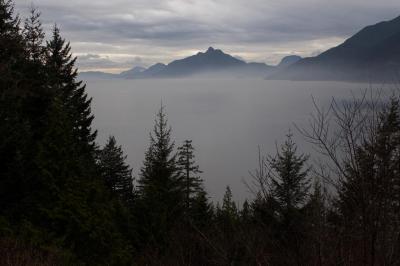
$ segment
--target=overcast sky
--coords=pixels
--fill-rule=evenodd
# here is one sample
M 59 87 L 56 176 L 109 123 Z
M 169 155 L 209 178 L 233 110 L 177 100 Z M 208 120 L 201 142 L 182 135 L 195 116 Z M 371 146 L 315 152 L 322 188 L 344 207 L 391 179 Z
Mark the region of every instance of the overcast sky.
M 47 32 L 54 23 L 58 23 L 64 37 L 71 41 L 74 54 L 79 57 L 79 66 L 81 70 L 98 70 L 117 72 L 135 66 L 147 66 L 158 62 L 167 63 L 174 59 L 182 58 L 212 46 L 245 60 L 276 64 L 284 55 L 297 54 L 303 56 L 311 56 L 338 44 L 365 26 L 385 20 L 389 20 L 400 15 L 400 0 L 224 0 L 70 0 L 66 1 L 44 0 L 16 0 L 16 11 L 22 15 L 26 14 L 32 4 L 40 9 L 44 26 Z

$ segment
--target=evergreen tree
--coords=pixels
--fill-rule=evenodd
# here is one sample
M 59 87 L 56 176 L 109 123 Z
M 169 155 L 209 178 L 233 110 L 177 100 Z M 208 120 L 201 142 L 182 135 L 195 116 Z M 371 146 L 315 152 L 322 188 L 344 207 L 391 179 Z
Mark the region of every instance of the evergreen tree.
M 21 71 L 21 67 L 25 65 L 26 61 L 24 55 L 25 46 L 23 37 L 20 33 L 20 18 L 14 14 L 14 6 L 12 0 L 0 0 L 0 78 L 0 117 L 1 121 L 0 125 L 2 136 L 8 136 L 8 138 L 2 138 L 1 142 L 5 145 L 7 140 L 10 140 L 10 145 L 13 134 L 7 134 L 7 132 L 11 132 L 18 133 L 17 126 L 22 123 L 19 123 L 20 119 L 16 116 L 21 103 L 21 99 L 24 93 L 21 87 L 26 75 Z M 12 153 L 13 148 L 9 147 L 10 155 L 12 156 L 6 156 L 10 159 L 13 158 Z M 2 162 L 6 162 L 9 160 L 5 160 Z
M 1 55 L 0 60 L 2 67 L 0 71 L 4 71 L 3 68 L 4 67 L 15 62 L 17 58 L 23 55 L 22 49 L 24 48 L 23 38 L 20 33 L 20 21 L 19 17 L 14 15 L 14 6 L 12 0 L 0 0 L 0 53 Z M 6 77 L 2 74 L 2 80 Z M 1 87 L 2 89 L 7 87 Z
M 268 205 L 276 206 L 275 212 L 271 214 L 275 221 L 273 222 L 274 228 L 274 232 L 277 242 L 283 247 L 287 254 L 279 253 L 282 258 L 281 263 L 285 265 L 301 265 L 305 264 L 304 252 L 301 251 L 306 238 L 305 231 L 305 227 L 306 220 L 303 211 L 305 205 L 309 197 L 310 183 L 309 173 L 310 168 L 305 166 L 309 157 L 303 154 L 297 155 L 297 147 L 292 139 L 292 135 L 289 133 L 286 140 L 274 158 L 270 156 L 267 162 L 268 171 L 271 182 L 271 198 L 266 200 L 271 201 Z
M 214 211 L 213 206 L 209 201 L 207 197 L 207 193 L 203 190 L 199 192 L 198 192 L 193 199 L 192 204 L 190 210 L 190 216 L 192 221 L 197 227 L 202 228 L 210 225 L 212 221 L 214 215 Z
M 99 158 L 98 156 L 100 170 L 107 187 L 117 194 L 124 202 L 129 203 L 133 200 L 133 183 L 132 170 L 125 162 L 127 157 L 123 154 L 122 147 L 117 145 L 114 137 L 110 136 L 106 144 L 103 149 L 99 151 Z
M 271 193 L 275 201 L 280 205 L 283 217 L 289 215 L 292 211 L 300 209 L 308 199 L 310 186 L 310 179 L 308 176 L 310 168 L 304 166 L 309 157 L 303 154 L 297 155 L 297 147 L 292 139 L 292 135 L 288 133 L 287 139 L 281 147 L 281 151 L 278 151 L 276 157 L 271 157 L 268 161 L 269 167 L 271 170 L 270 175 L 272 183 Z
M 40 13 L 33 7 L 31 7 L 30 16 L 25 21 L 23 33 L 26 45 L 27 55 L 29 59 L 35 62 L 41 61 L 43 58 L 45 50 L 43 46 L 42 46 L 45 35 L 42 26 L 40 19 Z
M 171 140 L 171 129 L 168 125 L 166 115 L 164 111 L 164 106 L 161 106 L 156 117 L 153 133 L 150 134 L 150 145 L 145 155 L 145 159 L 138 181 L 138 192 L 141 198 L 142 206 L 147 214 L 142 218 L 146 219 L 147 227 L 146 231 L 150 231 L 150 237 L 155 241 L 163 243 L 166 239 L 170 230 L 182 213 L 182 181 L 176 163 L 175 155 L 173 155 L 174 144 Z
M 381 248 L 392 246 L 395 241 L 393 237 L 394 232 L 400 232 L 399 203 L 399 183 L 400 177 L 399 172 L 400 152 L 400 107 L 398 99 L 392 99 L 388 105 L 384 106 L 377 119 L 376 127 L 372 128 L 368 136 L 356 149 L 355 163 L 347 162 L 346 167 L 346 177 L 342 181 L 339 188 L 339 197 L 337 201 L 345 231 L 354 245 L 362 246 L 362 250 L 355 259 L 360 263 L 373 265 L 379 256 L 382 261 L 391 261 L 391 253 L 387 252 L 388 248 Z
M 250 205 L 246 199 L 245 202 L 244 202 L 241 210 L 240 211 L 240 215 L 241 221 L 245 224 L 249 222 L 251 217 L 251 210 Z
M 6 205 L 5 209 L 9 209 L 16 217 L 20 217 L 21 209 L 33 210 L 32 206 L 35 199 L 36 193 L 31 193 L 32 189 L 41 187 L 40 174 L 41 170 L 35 160 L 41 139 L 45 130 L 48 111 L 51 104 L 51 98 L 46 90 L 43 67 L 41 62 L 33 64 L 28 59 L 30 55 L 25 38 L 21 33 L 19 18 L 13 14 L 13 5 L 11 1 L 0 1 L 0 8 L 0 109 L 0 135 L 5 136 L 0 143 L 0 158 L 4 164 L 2 179 L 6 190 L 0 194 L 5 197 L 2 201 Z
M 20 169 L 24 163 L 24 159 L 20 149 L 24 146 L 22 142 L 28 137 L 24 133 L 29 132 L 28 126 L 21 123 L 18 113 L 20 102 L 19 97 L 13 94 L 18 88 L 18 76 L 22 76 L 16 69 L 23 58 L 23 39 L 19 32 L 19 19 L 14 14 L 13 5 L 11 1 L 0 0 L 0 97 L 0 136 L 4 136 L 0 140 L 0 159 L 2 163 L 0 179 L 0 213 L 4 213 L 8 211 L 16 200 L 15 192 L 18 191 L 18 180 L 20 176 L 15 170 Z
M 310 244 L 304 243 L 309 249 L 308 251 L 308 255 L 315 258 L 315 261 L 318 261 L 318 265 L 323 265 L 324 250 L 325 242 L 324 244 L 325 238 L 327 222 L 327 208 L 326 204 L 327 200 L 326 196 L 326 192 L 323 188 L 319 180 L 314 181 L 313 190 L 308 202 L 305 207 L 306 211 L 307 226 L 306 231 Z
M 77 69 L 75 68 L 76 58 L 72 57 L 70 44 L 65 42 L 65 40 L 61 37 L 58 26 L 54 26 L 52 38 L 47 44 L 46 63 L 50 87 L 58 93 L 62 99 L 65 110 L 68 114 L 73 125 L 73 133 L 78 145 L 83 152 L 93 159 L 95 148 L 95 139 L 98 131 L 92 131 L 91 125 L 94 117 L 91 113 L 91 98 L 88 97 L 85 91 L 86 85 L 81 82 L 83 81 L 77 81 Z
M 223 244 L 225 254 L 226 265 L 236 265 L 237 262 L 240 266 L 238 255 L 240 253 L 241 245 L 239 238 L 240 222 L 238 209 L 236 204 L 233 199 L 232 192 L 229 186 L 227 185 L 225 193 L 223 197 L 221 209 L 219 211 L 217 208 L 217 213 L 216 217 L 218 229 L 220 232 L 219 236 L 220 240 Z
M 77 85 L 73 77 L 77 73 L 70 61 L 61 56 L 54 56 L 57 49 L 50 50 L 46 55 L 46 65 L 34 55 L 40 46 L 41 29 L 39 16 L 34 15 L 33 24 L 27 23 L 23 35 L 19 25 L 19 19 L 13 15 L 13 5 L 11 1 L 0 0 L 0 136 L 0 159 L 2 163 L 0 175 L 0 233 L 7 232 L 8 236 L 33 245 L 39 249 L 44 248 L 57 256 L 59 251 L 72 257 L 73 265 L 90 264 L 106 264 L 127 265 L 132 253 L 132 249 L 122 232 L 126 234 L 127 230 L 123 230 L 129 219 L 126 209 L 117 201 L 110 197 L 98 176 L 93 154 L 95 154 L 94 139 L 95 134 L 91 133 L 84 139 L 85 120 L 87 129 L 91 127 L 90 101 L 85 100 L 84 86 Z M 59 63 L 56 67 L 50 67 L 52 61 Z M 66 51 L 61 44 L 61 50 Z
M 232 192 L 229 186 L 227 186 L 226 189 L 223 199 L 222 205 L 222 209 L 221 209 L 223 216 L 230 220 L 234 220 L 237 218 L 238 212 L 236 204 L 233 200 L 232 197 Z
M 35 130 L 35 138 L 39 138 L 44 134 L 43 131 L 47 126 L 47 118 L 54 99 L 54 92 L 49 88 L 46 71 L 43 60 L 44 60 L 45 48 L 43 45 L 44 38 L 45 36 L 40 19 L 40 13 L 32 5 L 29 16 L 26 20 L 22 32 L 24 38 L 25 48 L 25 54 L 27 61 L 25 65 L 20 69 L 24 73 L 27 85 L 26 91 L 28 96 L 24 101 L 26 115 L 31 121 L 33 130 Z
M 199 193 L 203 191 L 202 186 L 203 180 L 202 182 L 201 178 L 197 175 L 203 172 L 199 170 L 199 166 L 195 162 L 194 149 L 192 145 L 192 140 L 185 140 L 182 146 L 178 147 L 178 156 L 177 165 L 179 169 L 182 173 L 183 187 L 183 192 L 185 195 L 185 202 L 186 210 L 189 210 L 192 204 L 194 197 Z

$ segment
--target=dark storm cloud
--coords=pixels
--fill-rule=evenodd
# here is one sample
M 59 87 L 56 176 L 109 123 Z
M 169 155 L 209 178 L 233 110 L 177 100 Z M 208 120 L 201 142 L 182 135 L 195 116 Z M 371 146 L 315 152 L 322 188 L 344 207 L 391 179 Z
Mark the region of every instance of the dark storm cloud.
M 72 41 L 75 53 L 85 54 L 94 53 L 104 56 L 109 56 L 109 60 L 117 64 L 121 64 L 122 57 L 128 55 L 133 57 L 142 56 L 146 64 L 158 61 L 167 62 L 174 57 L 189 54 L 194 51 L 203 49 L 211 45 L 216 45 L 238 56 L 259 61 L 273 60 L 285 54 L 294 53 L 309 55 L 336 44 L 366 25 L 393 18 L 400 14 L 400 5 L 397 0 L 370 1 L 366 0 L 355 0 L 351 1 L 305 0 L 292 1 L 286 0 L 136 0 L 116 0 L 112 1 L 98 0 L 76 0 L 57 2 L 50 0 L 37 0 L 33 2 L 42 12 L 42 18 L 48 30 L 55 21 L 62 29 L 64 36 Z M 17 10 L 24 14 L 31 4 L 31 0 L 17 0 Z M 110 62 L 103 60 L 100 64 L 106 67 Z

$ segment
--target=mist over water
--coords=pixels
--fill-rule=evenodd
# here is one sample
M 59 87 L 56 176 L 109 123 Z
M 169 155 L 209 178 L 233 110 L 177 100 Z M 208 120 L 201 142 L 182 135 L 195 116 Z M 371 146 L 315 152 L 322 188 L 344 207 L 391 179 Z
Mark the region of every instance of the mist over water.
M 327 108 L 332 98 L 346 99 L 371 85 L 365 84 L 334 82 L 313 82 L 271 81 L 259 79 L 165 79 L 155 80 L 147 79 L 145 80 L 87 80 L 87 92 L 93 99 L 94 127 L 99 130 L 98 139 L 101 146 L 109 135 L 114 135 L 128 156 L 128 161 L 133 169 L 135 176 L 139 174 L 145 152 L 149 144 L 149 133 L 153 129 L 155 114 L 162 102 L 165 106 L 176 145 L 180 145 L 185 139 L 192 139 L 196 151 L 197 161 L 203 173 L 206 189 L 215 202 L 221 199 L 227 185 L 230 185 L 236 199 L 241 203 L 247 198 L 252 197 L 242 180 L 249 178 L 249 171 L 257 168 L 259 145 L 263 153 L 275 154 L 277 142 L 281 144 L 290 128 L 301 152 L 312 153 L 312 148 L 302 138 L 294 128 L 293 123 L 305 127 L 310 114 L 313 110 L 312 95 L 320 105 Z

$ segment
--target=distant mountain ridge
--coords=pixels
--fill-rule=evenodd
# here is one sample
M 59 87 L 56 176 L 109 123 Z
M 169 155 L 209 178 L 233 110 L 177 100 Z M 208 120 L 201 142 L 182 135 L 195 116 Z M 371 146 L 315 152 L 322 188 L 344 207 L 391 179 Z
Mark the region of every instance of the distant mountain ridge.
M 161 63 L 154 64 L 147 69 L 135 67 L 130 70 L 117 74 L 110 74 L 98 72 L 84 72 L 80 73 L 81 77 L 86 78 L 94 78 L 96 73 L 99 78 L 119 78 L 132 79 L 155 78 L 180 78 L 197 76 L 200 77 L 225 76 L 234 77 L 257 77 L 264 78 L 266 74 L 272 72 L 276 68 L 263 63 L 248 63 L 223 52 L 222 50 L 210 47 L 204 52 L 200 52 L 194 55 L 181 59 L 173 61 L 166 65 Z
M 205 72 L 226 70 L 228 69 L 245 66 L 247 64 L 243 61 L 222 52 L 221 50 L 210 47 L 205 53 L 200 52 L 196 54 L 183 59 L 173 61 L 166 66 L 162 71 L 158 73 L 158 76 L 168 77 L 189 76 L 200 73 Z
M 201 52 L 185 58 L 173 61 L 167 65 L 159 63 L 152 66 L 147 69 L 139 68 L 134 68 L 119 74 L 113 74 L 98 72 L 82 72 L 81 77 L 116 78 L 126 78 L 130 79 L 147 78 L 178 78 L 198 76 L 207 78 L 215 76 L 242 77 L 259 77 L 280 80 L 316 80 L 361 81 L 382 81 L 391 82 L 395 76 L 398 80 L 400 76 L 400 16 L 392 20 L 381 22 L 364 28 L 338 46 L 331 48 L 317 56 L 304 58 L 295 55 L 285 56 L 277 66 L 272 66 L 261 63 L 249 63 L 225 53 L 221 50 L 210 47 L 206 52 Z
M 390 81 L 394 74 L 400 70 L 400 16 L 392 20 L 381 22 L 374 25 L 367 26 L 357 33 L 339 45 L 326 51 L 315 57 L 305 58 L 295 63 L 283 70 L 269 76 L 270 79 L 312 80 L 340 80 L 363 81 L 385 80 Z
M 140 73 L 141 73 L 147 69 L 143 67 L 136 66 L 131 69 L 120 73 L 119 76 L 123 77 L 124 78 L 128 78 L 132 76 L 134 76 Z
M 302 57 L 295 55 L 291 55 L 289 56 L 285 56 L 280 62 L 277 66 L 277 68 L 282 69 L 287 67 L 297 62 L 302 59 Z
M 85 79 L 118 79 L 123 77 L 119 74 L 115 74 L 98 71 L 88 71 L 86 72 L 81 72 L 79 73 L 79 77 Z

